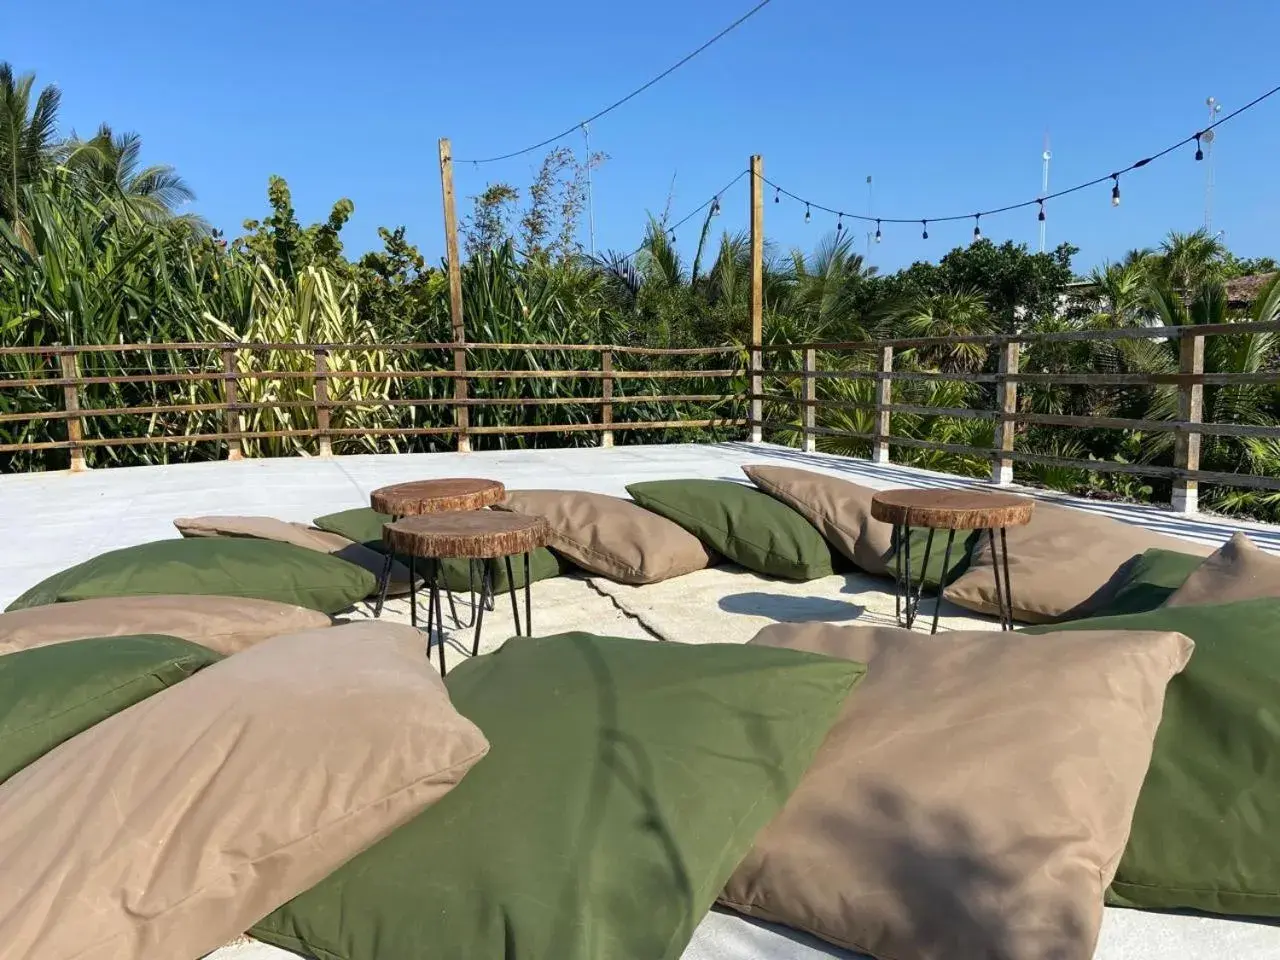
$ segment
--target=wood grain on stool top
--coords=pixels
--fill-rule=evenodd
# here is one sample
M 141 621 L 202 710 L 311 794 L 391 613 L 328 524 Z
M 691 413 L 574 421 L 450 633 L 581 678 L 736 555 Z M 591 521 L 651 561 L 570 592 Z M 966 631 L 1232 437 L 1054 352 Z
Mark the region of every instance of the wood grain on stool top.
M 527 553 L 548 543 L 552 531 L 545 517 L 486 511 L 456 512 L 410 517 L 383 526 L 384 543 L 395 553 L 430 558 L 495 558 Z
M 899 489 L 875 493 L 871 503 L 871 513 L 875 519 L 896 525 L 952 530 L 995 529 L 1028 524 L 1035 502 L 1028 498 L 1008 494 L 966 490 Z
M 382 487 L 373 491 L 370 497 L 371 506 L 375 511 L 397 517 L 413 516 L 454 511 L 475 511 L 501 501 L 505 495 L 505 486 L 497 481 L 478 478 L 448 478 L 408 482 Z

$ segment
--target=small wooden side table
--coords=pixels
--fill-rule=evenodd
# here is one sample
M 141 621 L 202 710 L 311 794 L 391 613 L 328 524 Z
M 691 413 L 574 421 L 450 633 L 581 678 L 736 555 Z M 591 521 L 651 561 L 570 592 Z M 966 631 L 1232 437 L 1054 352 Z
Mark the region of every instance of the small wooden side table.
M 934 535 L 940 529 L 948 532 L 944 561 L 931 633 L 937 633 L 942 597 L 947 587 L 952 545 L 957 531 L 985 530 L 990 540 L 997 602 L 1002 630 L 1013 630 L 1013 607 L 1005 530 L 1009 527 L 1024 525 L 1030 521 L 1034 502 L 1028 498 L 1007 494 L 968 490 L 900 489 L 877 493 L 872 497 L 871 511 L 873 518 L 894 525 L 895 559 L 895 600 L 899 622 L 909 629 L 914 627 L 924 576 L 912 591 L 910 535 L 912 527 L 929 529 L 921 570 L 927 571 Z M 1001 544 L 997 550 L 996 530 Z
M 496 563 L 500 558 L 505 563 L 516 635 L 532 636 L 530 552 L 550 541 L 550 526 L 545 518 L 485 510 L 439 513 L 409 517 L 384 525 L 383 538 L 390 553 L 408 556 L 411 584 L 415 582 L 415 558 L 427 560 L 426 580 L 429 592 L 427 631 L 429 639 L 433 623 L 439 636 L 439 658 L 441 673 L 446 673 L 440 576 L 442 560 L 456 558 L 481 561 L 483 566 L 479 601 L 476 607 L 472 656 L 478 654 L 484 613 L 494 596 L 494 578 Z M 525 616 L 522 630 L 512 559 L 515 555 L 523 555 L 525 580 Z M 416 586 L 411 586 L 410 601 L 411 623 L 417 627 Z
M 375 512 L 391 515 L 393 521 L 406 517 L 451 512 L 480 510 L 501 501 L 505 496 L 505 487 L 501 482 L 482 478 L 446 478 L 440 479 L 404 482 L 375 489 L 370 496 L 370 505 Z M 374 613 L 375 618 L 380 617 L 386 599 L 395 553 L 387 552 Z M 460 624 L 451 590 L 446 590 L 453 619 Z M 474 593 L 471 589 L 472 606 L 471 619 L 463 626 L 468 626 L 475 620 Z

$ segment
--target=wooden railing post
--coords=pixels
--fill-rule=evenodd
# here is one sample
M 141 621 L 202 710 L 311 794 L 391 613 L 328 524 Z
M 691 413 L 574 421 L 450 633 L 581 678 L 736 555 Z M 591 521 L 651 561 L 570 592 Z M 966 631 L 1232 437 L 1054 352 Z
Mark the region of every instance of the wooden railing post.
M 67 413 L 76 413 L 80 410 L 79 387 L 79 373 L 77 357 L 73 351 L 60 354 L 61 373 L 62 379 L 70 382 L 63 386 L 64 407 Z M 70 471 L 79 472 L 87 469 L 83 447 L 80 445 L 83 438 L 83 420 L 79 417 L 69 417 L 66 421 L 67 438 L 70 445 Z
M 750 159 L 751 187 L 750 192 L 750 274 L 749 297 L 750 324 L 749 365 L 750 418 L 750 438 L 753 443 L 762 443 L 763 433 L 762 367 L 763 311 L 764 184 L 762 155 L 753 155 Z
M 448 278 L 450 299 L 452 338 L 457 347 L 453 350 L 454 372 L 454 415 L 458 452 L 469 452 L 471 448 L 469 434 L 468 381 L 466 377 L 466 339 L 463 309 L 460 261 L 450 139 L 441 138 L 438 143 L 442 188 Z
M 1181 470 L 1195 471 L 1200 469 L 1201 434 L 1195 429 L 1203 420 L 1203 383 L 1181 383 L 1178 388 L 1178 419 L 1189 424 L 1188 428 L 1176 431 L 1174 441 L 1174 467 Z M 1180 373 L 1198 375 L 1204 374 L 1204 337 L 1200 335 L 1182 337 L 1179 345 Z M 1172 483 L 1172 506 L 1175 512 L 1186 514 L 1198 513 L 1198 480 L 1177 476 Z
M 1018 410 L 1017 381 L 1000 378 L 997 382 L 997 398 L 1000 418 L 997 422 L 995 437 L 998 454 L 993 458 L 992 481 L 999 485 L 1010 485 L 1013 481 L 1013 459 L 999 455 L 1013 452 L 1016 434 L 1016 421 L 1012 419 Z M 998 359 L 998 374 L 1002 376 L 1016 375 L 1019 369 L 1020 343 L 1010 342 L 1004 345 Z
M 223 372 L 226 376 L 222 382 L 224 402 L 227 406 L 224 416 L 224 431 L 227 435 L 228 460 L 237 461 L 243 459 L 243 444 L 240 435 L 240 415 L 234 406 L 239 402 L 238 391 L 236 352 L 235 348 L 227 347 L 222 349 Z
M 332 445 L 329 433 L 331 422 L 331 412 L 328 405 L 329 397 L 327 354 L 326 349 L 316 349 L 314 353 L 315 371 L 316 375 L 314 392 L 316 407 L 319 455 L 323 457 L 332 456 Z
M 613 405 L 612 401 L 614 384 L 613 373 L 613 352 L 605 349 L 601 354 L 601 368 L 603 376 L 601 380 L 601 394 L 603 401 L 601 409 L 601 423 L 605 428 L 601 433 L 600 446 L 605 447 L 614 447 L 614 433 L 611 428 L 613 421 Z
M 876 381 L 876 414 L 872 458 L 873 462 L 885 464 L 890 463 L 890 445 L 888 441 L 891 434 L 891 415 L 888 408 L 892 402 L 892 382 L 887 375 L 893 371 L 894 348 L 890 346 L 881 347 L 878 371 L 881 375 Z
M 817 349 L 809 348 L 804 350 L 804 373 L 801 410 L 802 434 L 802 448 L 805 453 L 816 453 L 816 435 L 814 431 L 816 424 L 816 385 Z

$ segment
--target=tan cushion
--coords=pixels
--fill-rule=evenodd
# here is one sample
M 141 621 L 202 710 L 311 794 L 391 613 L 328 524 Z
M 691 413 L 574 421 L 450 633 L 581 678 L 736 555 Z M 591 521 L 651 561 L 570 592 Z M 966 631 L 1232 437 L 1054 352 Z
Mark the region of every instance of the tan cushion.
M 88 729 L 0 785 L 0 864 L 4 865 L 4 895 L 0 900 L 0 953 L 15 960 L 197 958 L 217 948 L 424 809 L 452 788 L 489 747 L 481 732 L 453 709 L 441 680 L 425 660 L 422 634 L 404 625 L 364 623 L 276 638 L 227 659 Z
M 800 513 L 821 532 L 824 538 L 861 569 L 871 574 L 885 576 L 892 575 L 889 562 L 892 552 L 893 527 L 871 517 L 871 500 L 876 490 L 844 480 L 805 470 L 767 465 L 747 465 L 742 468 L 750 480 L 762 491 L 782 501 Z
M 1048 623 L 1085 616 L 1122 582 L 1113 578 L 1123 566 L 1152 547 L 1207 557 L 1214 548 L 1161 534 L 1091 512 L 1038 502 L 1028 525 L 1008 528 L 1006 532 L 1015 620 L 1027 623 Z M 945 592 L 946 599 L 969 610 L 998 615 L 989 539 L 983 535 L 968 568 Z
M 385 562 L 385 555 L 340 535 L 321 530 L 304 523 L 288 522 L 265 516 L 240 516 L 226 515 L 174 519 L 174 525 L 184 537 L 242 537 L 278 541 L 333 555 L 365 568 L 381 578 Z M 409 571 L 402 563 L 393 562 L 388 595 L 397 596 L 409 593 Z
M 332 622 L 329 616 L 319 611 L 266 600 L 205 595 L 152 595 L 99 598 L 38 606 L 0 614 L 0 655 L 51 644 L 94 637 L 151 634 L 179 637 L 228 656 L 275 636 L 328 627 Z
M 847 702 L 799 787 L 731 878 L 722 897 L 729 906 L 750 915 L 804 929 L 835 944 L 888 960 L 954 960 L 958 958 L 1086 960 L 1092 956 L 1103 910 L 1103 895 L 1126 844 L 1134 808 L 1148 766 L 1168 681 L 1187 664 L 1193 643 L 1173 632 L 1066 632 L 1033 637 L 978 631 L 932 637 L 892 628 L 839 628 L 824 623 L 767 627 L 752 642 L 854 659 L 868 664 L 867 678 Z
M 1256 545 L 1243 533 L 1237 533 L 1216 552 L 1209 556 L 1164 604 L 1169 607 L 1205 604 L 1218 604 L 1266 598 L 1280 597 L 1280 557 L 1269 554 Z
M 653 583 L 705 568 L 713 562 L 713 554 L 698 538 L 675 523 L 632 502 L 616 497 L 580 491 L 556 490 L 509 491 L 506 500 L 495 508 L 547 519 L 552 529 L 551 547 L 584 569 L 622 583 L 635 584 Z

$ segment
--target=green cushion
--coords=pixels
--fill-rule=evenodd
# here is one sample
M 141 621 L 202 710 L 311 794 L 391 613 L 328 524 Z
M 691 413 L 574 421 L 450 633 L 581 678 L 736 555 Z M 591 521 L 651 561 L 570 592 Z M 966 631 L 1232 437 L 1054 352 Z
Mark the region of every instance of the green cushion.
M 796 510 L 749 485 L 721 480 L 685 479 L 634 483 L 626 488 L 636 503 L 679 524 L 713 550 L 744 567 L 763 574 L 803 581 L 829 575 L 834 571 L 832 549 L 815 526 Z
M 163 540 L 109 552 L 56 574 L 30 589 L 6 609 L 15 610 L 58 602 L 104 597 L 160 594 L 232 596 L 268 600 L 297 605 L 331 614 L 345 609 L 375 591 L 376 576 L 364 568 L 331 555 L 280 542 L 243 538 L 199 538 Z
M 382 526 L 392 518 L 368 508 L 356 508 L 316 518 L 312 522 L 316 527 L 351 539 L 384 554 L 386 549 L 382 536 Z M 574 569 L 574 565 L 546 547 L 540 547 L 530 553 L 531 582 L 557 577 Z M 471 586 L 479 589 L 479 576 L 470 573 L 468 560 L 446 559 L 443 565 L 443 584 L 452 590 L 466 590 Z M 508 590 L 509 586 L 505 563 L 498 561 L 493 585 L 498 593 Z M 525 584 L 523 558 L 517 555 L 511 559 L 516 588 L 522 588 Z M 397 555 L 397 559 L 407 565 L 409 561 L 407 557 Z M 425 568 L 418 566 L 418 574 L 422 573 Z
M 1204 561 L 1204 557 L 1162 549 L 1149 549 L 1121 567 L 1098 599 L 1086 612 L 1087 617 L 1105 617 L 1141 613 L 1159 609 Z
M 75 640 L 16 652 L 0 656 L 0 783 L 60 744 L 106 718 L 186 678 L 193 673 L 221 659 L 217 653 L 196 644 L 173 637 L 138 635 Z
M 1169 684 L 1151 763 L 1136 809 L 1130 839 L 1107 899 L 1117 905 L 1159 909 L 1186 908 L 1225 914 L 1280 917 L 1280 635 L 1280 600 L 1266 599 L 1219 605 L 1190 606 L 1034 628 L 1023 632 L 1109 629 L 1176 630 L 1194 639 L 1196 646 L 1188 667 Z
M 514 639 L 494 654 L 467 660 L 445 680 L 455 707 L 484 730 L 491 752 L 439 803 L 253 927 L 251 936 L 324 960 L 380 960 L 412 957 L 583 960 L 675 960 L 760 829 L 790 795 L 864 669 L 863 665 L 777 648 L 723 644 L 683 645 L 573 633 L 541 639 Z
M 925 563 L 929 532 L 927 528 L 912 528 L 910 534 L 910 566 L 913 587 L 923 579 L 924 587 L 931 589 L 937 589 L 943 581 L 944 567 L 948 571 L 945 582 L 949 584 L 955 581 L 969 566 L 972 553 L 982 535 L 982 531 L 957 531 L 951 549 L 949 567 L 947 563 L 947 531 L 941 530 L 935 532 L 932 548 L 928 550 L 927 569 Z M 896 552 L 886 560 L 891 574 L 897 577 Z

